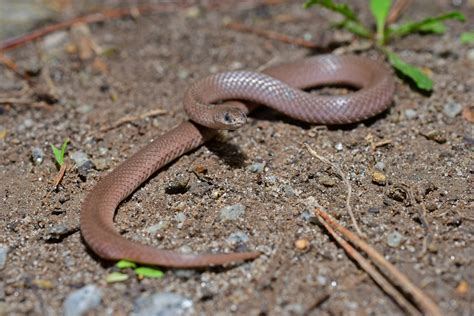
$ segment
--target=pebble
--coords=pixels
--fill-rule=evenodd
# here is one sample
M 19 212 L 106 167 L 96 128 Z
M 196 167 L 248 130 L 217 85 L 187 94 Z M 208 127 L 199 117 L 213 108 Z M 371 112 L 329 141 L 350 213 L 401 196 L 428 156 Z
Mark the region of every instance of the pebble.
M 308 249 L 310 245 L 310 242 L 306 239 L 299 239 L 295 241 L 295 247 L 299 250 L 303 251 Z
M 317 218 L 313 213 L 308 210 L 304 210 L 302 214 L 301 213 L 301 218 L 305 221 L 306 221 L 312 224 L 318 224 L 319 222 Z
M 63 224 L 59 224 L 54 226 L 53 226 L 48 229 L 47 232 L 44 237 L 44 240 L 49 241 L 57 241 L 62 239 L 68 235 L 69 235 L 79 230 L 79 228 L 77 227 L 71 227 L 67 225 Z
M 472 61 L 474 61 L 474 49 L 470 49 L 467 54 L 467 58 Z
M 5 267 L 7 259 L 8 249 L 8 247 L 4 245 L 0 245 L 0 270 L 1 270 Z
M 275 176 L 268 176 L 265 178 L 265 182 L 269 185 L 272 185 L 276 183 L 277 181 L 277 177 Z
M 327 175 L 322 175 L 318 180 L 320 184 L 321 184 L 326 187 L 334 187 L 336 184 L 336 182 L 333 177 L 331 177 Z
M 184 212 L 180 212 L 175 215 L 175 220 L 178 224 L 177 226 L 179 229 L 182 228 L 183 225 L 186 219 L 186 214 L 185 216 Z
M 237 246 L 242 245 L 249 241 L 249 239 L 248 235 L 241 231 L 238 231 L 233 233 L 226 239 L 227 245 L 228 243 L 231 247 L 235 247 Z
M 412 109 L 406 109 L 404 113 L 406 118 L 409 120 L 415 119 L 417 116 L 418 115 L 416 111 Z
M 224 221 L 227 220 L 234 220 L 242 216 L 245 212 L 246 207 L 242 204 L 239 203 L 234 205 L 223 207 L 220 211 L 220 219 Z
M 403 237 L 399 232 L 395 231 L 390 233 L 389 233 L 387 237 L 387 243 L 389 247 L 395 248 L 399 247 L 403 239 Z
M 456 102 L 449 102 L 445 104 L 443 108 L 443 113 L 447 116 L 451 118 L 453 118 L 455 117 L 461 113 L 463 109 L 462 105 Z
M 79 316 L 84 314 L 88 311 L 95 308 L 100 304 L 102 296 L 102 290 L 94 285 L 88 285 L 69 294 L 65 300 L 63 306 L 63 314 L 66 316 Z
M 184 69 L 180 69 L 179 71 L 178 69 L 178 74 L 177 74 L 179 79 L 185 80 L 186 79 L 189 77 L 189 73 L 188 71 Z
M 287 184 L 282 186 L 282 189 L 286 197 L 293 197 L 298 195 L 298 194 L 294 189 L 294 188 Z
M 342 143 L 338 143 L 335 145 L 335 149 L 338 151 L 342 151 L 343 149 L 344 148 Z
M 166 185 L 165 192 L 168 194 L 181 194 L 187 192 L 189 188 L 189 185 L 190 177 L 188 173 L 184 173 L 178 172 L 180 173 L 175 174 L 174 178 Z
M 259 173 L 263 171 L 265 167 L 265 163 L 253 163 L 247 167 L 247 170 L 254 173 Z
M 384 162 L 380 161 L 376 163 L 374 167 L 376 169 L 380 171 L 383 171 L 385 169 L 385 165 Z
M 32 159 L 35 165 L 39 165 L 43 162 L 44 158 L 44 153 L 42 149 L 38 147 L 34 147 L 32 150 Z
M 71 154 L 71 159 L 73 160 L 80 175 L 86 177 L 90 169 L 94 166 L 92 162 L 84 152 L 80 151 L 76 151 Z
M 168 222 L 164 220 L 161 220 L 160 222 L 151 226 L 147 228 L 146 229 L 147 232 L 151 234 L 154 234 L 161 230 L 165 229 L 168 225 Z
M 378 171 L 374 171 L 372 174 L 372 182 L 376 184 L 381 186 L 385 186 L 386 184 L 386 175 L 383 173 Z
M 139 298 L 134 302 L 134 306 L 133 311 L 131 315 L 136 316 L 146 316 L 150 315 L 169 316 L 189 314 L 192 313 L 193 302 L 189 299 L 178 294 L 167 292 L 163 293 L 157 293 L 153 295 L 149 296 L 143 296 Z

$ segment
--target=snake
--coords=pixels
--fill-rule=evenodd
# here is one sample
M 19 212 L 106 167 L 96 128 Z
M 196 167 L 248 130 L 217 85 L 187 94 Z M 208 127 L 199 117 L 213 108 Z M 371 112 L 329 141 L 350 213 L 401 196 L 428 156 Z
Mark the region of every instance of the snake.
M 395 88 L 392 71 L 382 63 L 373 59 L 356 55 L 335 55 L 329 54 L 304 58 L 296 61 L 269 67 L 260 72 L 244 71 L 232 71 L 212 74 L 193 83 L 184 94 L 183 107 L 189 118 L 138 151 L 101 179 L 86 196 L 81 207 L 80 218 L 80 228 L 83 239 L 90 249 L 101 258 L 108 261 L 127 260 L 141 264 L 172 268 L 203 268 L 237 263 L 257 258 L 261 253 L 256 251 L 200 253 L 185 253 L 170 249 L 161 249 L 128 239 L 120 234 L 114 226 L 114 217 L 119 204 L 157 171 L 183 155 L 196 149 L 224 129 L 235 130 L 246 123 L 248 114 L 257 106 L 267 106 L 292 118 L 313 124 L 336 125 L 349 124 L 366 120 L 383 112 L 391 106 Z M 340 95 L 324 95 L 313 93 L 310 88 L 327 85 L 341 85 L 354 87 L 355 91 Z

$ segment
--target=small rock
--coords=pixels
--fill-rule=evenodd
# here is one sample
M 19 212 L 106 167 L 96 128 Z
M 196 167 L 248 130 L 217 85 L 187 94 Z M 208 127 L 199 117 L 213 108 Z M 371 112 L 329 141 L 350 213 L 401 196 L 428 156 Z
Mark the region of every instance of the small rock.
M 248 170 L 251 172 L 255 173 L 259 173 L 263 171 L 265 167 L 265 163 L 255 163 L 253 164 L 248 166 L 247 169 Z
M 318 224 L 319 222 L 316 216 L 311 212 L 307 210 L 304 210 L 302 214 L 301 213 L 301 218 L 305 221 L 306 221 L 312 224 Z
M 295 246 L 298 250 L 303 251 L 309 249 L 310 243 L 307 239 L 299 239 L 295 241 Z
M 389 247 L 395 248 L 399 247 L 403 239 L 403 237 L 399 232 L 395 231 L 390 233 L 389 233 L 387 237 L 387 243 Z
M 273 175 L 265 177 L 265 181 L 267 185 L 274 185 L 277 181 L 277 177 L 275 176 L 271 176 Z
M 166 185 L 165 192 L 168 194 L 180 194 L 185 193 L 188 191 L 190 178 L 188 173 L 185 173 L 180 172 L 176 173 L 173 179 Z
M 432 140 L 440 144 L 442 144 L 446 143 L 447 139 L 446 138 L 445 133 L 437 130 L 433 130 L 425 134 L 421 134 L 427 138 L 427 139 Z
M 318 180 L 320 184 L 321 184 L 326 187 L 334 187 L 336 184 L 336 182 L 334 178 L 327 175 L 322 175 Z
M 48 229 L 46 235 L 44 236 L 44 240 L 49 241 L 58 241 L 79 230 L 79 227 L 69 227 L 68 225 L 62 224 L 58 224 L 53 226 Z
M 94 159 L 94 164 L 97 170 L 101 171 L 107 169 L 108 167 L 108 160 L 104 158 L 97 158 L 99 159 Z
M 27 129 L 31 128 L 34 124 L 34 121 L 31 119 L 28 118 L 24 120 L 23 125 L 26 129 Z
M 234 205 L 228 206 L 225 207 L 220 210 L 220 219 L 225 221 L 226 220 L 234 220 L 242 216 L 245 212 L 246 207 L 242 204 L 239 203 Z
M 385 169 L 385 165 L 384 162 L 380 161 L 376 163 L 374 167 L 376 169 L 380 171 L 383 171 Z
M 342 143 L 338 143 L 335 145 L 335 149 L 338 151 L 342 151 L 344 148 Z
M 470 49 L 467 54 L 467 58 L 472 61 L 474 61 L 474 49 Z
M 182 228 L 183 225 L 186 219 L 186 214 L 185 216 L 184 212 L 180 212 L 175 215 L 175 221 L 179 224 L 177 225 L 179 229 Z
M 386 184 L 386 177 L 384 173 L 378 171 L 374 171 L 372 174 L 372 182 L 378 185 L 385 186 Z
M 201 12 L 200 11 L 199 7 L 195 6 L 192 6 L 185 11 L 186 17 L 193 18 L 195 18 L 199 16 Z
M 289 197 L 293 197 L 297 195 L 296 191 L 291 186 L 286 184 L 287 185 L 283 185 L 282 187 L 283 193 L 284 191 L 285 196 Z
M 0 245 L 0 270 L 1 270 L 5 267 L 7 259 L 8 249 L 8 247 L 4 245 Z
M 65 300 L 63 306 L 63 312 L 65 316 L 80 316 L 92 309 L 96 308 L 100 304 L 102 296 L 102 290 L 94 285 L 88 285 L 69 294 Z
M 167 316 L 182 315 L 190 313 L 193 306 L 193 302 L 189 299 L 178 294 L 166 292 L 167 293 L 157 293 L 153 295 L 149 296 L 143 296 L 139 298 L 134 302 L 134 306 L 132 314 L 134 316 L 147 316 L 152 315 Z
M 81 176 L 86 177 L 90 169 L 94 166 L 92 162 L 84 152 L 80 151 L 76 151 L 71 154 L 71 158 L 74 162 L 78 171 L 78 172 Z
M 462 105 L 456 102 L 448 102 L 443 108 L 443 113 L 447 116 L 451 118 L 453 118 L 455 117 L 462 112 L 463 108 Z
M 59 32 L 50 33 L 49 35 L 45 36 L 42 45 L 43 43 L 43 49 L 46 51 L 50 51 L 56 49 L 65 44 L 68 38 L 68 33 L 64 31 L 57 31 Z
M 189 74 L 189 72 L 188 71 L 184 69 L 180 69 L 179 71 L 178 69 L 178 74 L 177 74 L 179 79 L 184 80 L 188 78 Z
M 151 234 L 154 234 L 161 230 L 165 229 L 168 225 L 168 222 L 164 220 L 161 220 L 160 222 L 151 226 L 147 228 L 146 229 L 147 232 Z
M 32 150 L 32 159 L 35 165 L 39 165 L 43 162 L 44 158 L 44 153 L 42 149 L 38 147 L 34 147 Z
M 229 244 L 229 246 L 234 247 L 242 245 L 249 241 L 249 237 L 245 233 L 241 231 L 239 231 L 232 233 L 226 240 L 227 244 Z
M 415 119 L 417 116 L 418 115 L 416 111 L 412 109 L 406 109 L 404 112 L 405 117 L 409 120 Z

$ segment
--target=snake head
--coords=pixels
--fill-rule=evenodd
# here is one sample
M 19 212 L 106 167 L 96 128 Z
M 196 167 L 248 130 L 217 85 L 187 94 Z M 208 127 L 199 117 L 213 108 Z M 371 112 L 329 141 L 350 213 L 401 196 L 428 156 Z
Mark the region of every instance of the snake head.
M 220 130 L 221 129 L 234 130 L 239 128 L 247 122 L 247 118 L 246 114 L 239 109 L 230 107 L 220 108 L 215 114 L 214 117 L 214 121 Z

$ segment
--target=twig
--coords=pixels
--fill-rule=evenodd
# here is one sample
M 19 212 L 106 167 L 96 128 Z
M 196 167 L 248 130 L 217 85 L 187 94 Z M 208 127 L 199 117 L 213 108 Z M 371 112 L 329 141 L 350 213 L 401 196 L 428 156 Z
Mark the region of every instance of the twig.
M 65 163 L 63 164 L 62 164 L 59 171 L 56 175 L 53 180 L 53 185 L 55 190 L 56 189 L 58 185 L 59 185 L 63 178 L 65 174 L 65 172 L 67 168 L 67 164 Z
M 146 5 L 129 8 L 117 8 L 104 10 L 99 12 L 85 15 L 43 27 L 32 32 L 21 36 L 5 40 L 4 42 L 0 44 L 0 52 L 9 50 L 25 44 L 43 37 L 53 32 L 67 28 L 77 23 L 82 23 L 87 24 L 101 22 L 106 20 L 129 16 L 134 16 L 138 14 L 146 14 L 162 12 L 167 12 L 175 10 L 177 8 L 184 8 L 192 4 L 185 1 L 173 1 L 175 2 L 164 3 L 153 5 Z
M 389 15 L 387 19 L 387 24 L 391 24 L 397 21 L 404 11 L 406 11 L 411 4 L 413 0 L 397 0 L 395 4 L 392 7 L 389 13 Z
M 425 231 L 425 234 L 423 242 L 423 248 L 419 256 L 423 256 L 426 252 L 429 245 L 432 241 L 432 231 L 428 221 L 426 217 L 426 213 L 427 213 L 426 207 L 421 197 L 419 197 L 419 199 L 414 198 L 414 193 L 413 189 L 409 186 L 408 187 L 409 198 L 411 203 L 411 204 L 415 206 L 416 202 L 419 206 L 417 209 L 419 217 L 419 219 Z M 419 191 L 417 189 L 417 196 L 420 196 Z M 420 202 L 417 201 L 420 200 Z
M 3 54 L 2 53 L 0 49 L 0 64 L 2 64 L 20 78 L 27 81 L 30 79 L 28 75 L 20 71 L 18 66 L 17 65 L 14 61 Z
M 146 118 L 165 114 L 167 113 L 167 111 L 162 109 L 156 109 L 140 115 L 138 115 L 130 116 L 132 115 L 126 116 L 118 120 L 110 126 L 106 126 L 100 129 L 100 132 L 105 132 L 118 127 L 124 124 L 139 120 L 142 120 Z
M 342 226 L 329 215 L 320 209 L 316 209 L 316 214 L 323 218 L 330 226 L 340 233 L 355 246 L 363 251 L 379 266 L 387 271 L 388 276 L 402 289 L 409 295 L 412 297 L 424 314 L 428 315 L 441 316 L 441 312 L 436 304 L 425 293 L 409 280 L 407 276 L 402 273 L 393 265 L 389 262 L 379 253 L 375 249 L 349 230 Z
M 320 48 L 320 46 L 310 41 L 299 38 L 292 37 L 290 36 L 273 31 L 265 30 L 252 27 L 236 22 L 230 22 L 224 25 L 230 29 L 240 32 L 254 34 L 261 37 L 286 43 L 311 49 L 315 49 Z
M 365 234 L 361 230 L 358 225 L 352 210 L 351 203 L 350 203 L 352 195 L 352 187 L 349 180 L 339 167 L 327 159 L 321 156 L 308 145 L 306 143 L 305 145 L 308 151 L 311 155 L 323 162 L 330 165 L 339 175 L 342 179 L 345 185 L 347 190 L 346 205 L 347 210 L 350 216 L 353 223 L 355 229 L 360 236 L 365 237 Z
M 350 256 L 358 263 L 361 268 L 365 270 L 380 287 L 397 302 L 398 305 L 411 315 L 422 315 L 390 282 L 389 283 L 386 279 L 379 271 L 352 246 L 336 233 L 333 229 L 323 217 L 320 213 L 328 214 L 320 209 L 316 209 L 316 215 L 318 219 L 323 225 L 330 234 L 336 241 L 347 253 Z

